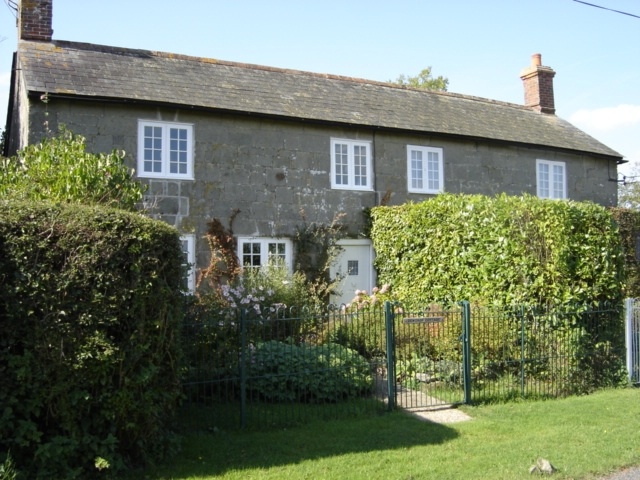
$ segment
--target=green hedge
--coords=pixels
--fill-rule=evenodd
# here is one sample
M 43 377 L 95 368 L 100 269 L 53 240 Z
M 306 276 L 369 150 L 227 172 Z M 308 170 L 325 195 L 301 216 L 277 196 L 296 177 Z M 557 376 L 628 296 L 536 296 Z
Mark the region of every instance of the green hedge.
M 626 279 L 624 292 L 626 297 L 631 297 L 636 298 L 640 297 L 640 211 L 623 208 L 612 208 L 610 211 L 619 228 L 622 246 L 624 252 Z
M 520 197 L 443 194 L 427 201 L 392 207 L 377 207 L 372 210 L 373 225 L 371 234 L 375 250 L 380 283 L 391 283 L 395 294 L 403 301 L 415 300 L 451 303 L 464 299 L 489 304 L 556 304 L 618 302 L 622 299 L 623 275 L 623 258 L 618 231 L 610 213 L 603 207 L 588 202 L 551 201 L 529 196 Z
M 10 454 L 15 464 L 29 478 L 99 478 L 101 473 L 111 473 L 126 465 L 137 465 L 162 457 L 173 447 L 170 423 L 180 396 L 179 366 L 179 328 L 183 309 L 181 244 L 174 228 L 138 215 L 108 208 L 12 202 L 4 200 L 0 202 L 0 375 L 0 457 Z

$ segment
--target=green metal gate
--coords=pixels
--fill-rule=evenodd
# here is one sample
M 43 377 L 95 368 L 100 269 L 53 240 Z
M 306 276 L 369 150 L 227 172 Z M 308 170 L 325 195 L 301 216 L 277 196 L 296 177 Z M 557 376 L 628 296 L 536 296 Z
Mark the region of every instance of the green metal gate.
M 389 409 L 399 406 L 406 409 L 436 408 L 463 403 L 471 403 L 470 309 L 468 302 L 462 302 L 458 307 L 445 310 L 434 306 L 415 311 L 407 311 L 400 305 L 386 302 L 385 309 L 387 356 L 387 386 Z
M 418 409 L 463 403 L 489 402 L 513 398 L 552 398 L 584 393 L 600 388 L 624 384 L 628 380 L 624 374 L 624 323 L 620 305 L 577 305 L 549 307 L 527 306 L 498 307 L 478 306 L 471 309 L 469 302 L 463 301 L 455 308 L 442 311 L 439 307 L 408 312 L 399 304 L 385 303 L 387 358 L 387 387 L 389 408 L 396 406 Z

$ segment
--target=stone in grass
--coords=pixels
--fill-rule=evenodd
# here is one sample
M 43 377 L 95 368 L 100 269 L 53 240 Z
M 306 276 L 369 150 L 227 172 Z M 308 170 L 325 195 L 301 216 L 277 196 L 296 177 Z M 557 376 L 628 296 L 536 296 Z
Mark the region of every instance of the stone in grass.
M 558 470 L 547 460 L 543 458 L 538 458 L 536 464 L 530 467 L 529 472 L 530 474 L 551 475 Z

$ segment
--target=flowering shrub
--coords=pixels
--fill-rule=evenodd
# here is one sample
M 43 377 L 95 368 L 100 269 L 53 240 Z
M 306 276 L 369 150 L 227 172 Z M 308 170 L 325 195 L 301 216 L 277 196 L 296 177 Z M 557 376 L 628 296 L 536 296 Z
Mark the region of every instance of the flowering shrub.
M 225 285 L 221 286 L 220 291 L 221 296 L 230 308 L 243 308 L 254 312 L 258 315 L 262 315 L 262 306 L 265 302 L 265 298 L 273 296 L 274 291 L 270 289 L 265 290 L 263 286 L 249 291 L 244 287 L 241 277 L 235 286 Z M 284 307 L 285 305 L 281 303 L 271 304 L 271 309 Z
M 305 308 L 310 310 L 319 307 L 322 303 L 321 299 L 317 297 L 309 287 L 309 283 L 302 272 L 289 273 L 285 266 L 273 261 L 268 265 L 252 268 L 241 269 L 236 277 L 228 283 L 216 285 L 210 293 L 199 293 L 197 301 L 201 306 L 206 306 L 213 312 L 227 309 L 242 309 L 247 310 L 249 314 L 265 318 L 276 316 L 284 316 L 293 312 L 298 312 Z

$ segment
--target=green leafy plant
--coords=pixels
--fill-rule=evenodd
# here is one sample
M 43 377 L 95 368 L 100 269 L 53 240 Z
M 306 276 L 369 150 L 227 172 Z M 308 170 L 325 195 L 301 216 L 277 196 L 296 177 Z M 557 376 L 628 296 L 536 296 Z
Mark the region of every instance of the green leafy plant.
M 341 222 L 345 216 L 344 212 L 335 215 L 331 223 L 327 224 L 308 222 L 303 211 L 301 211 L 303 222 L 298 228 L 295 236 L 296 260 L 295 270 L 303 274 L 306 280 L 310 296 L 317 300 L 315 307 L 321 307 L 327 303 L 331 294 L 338 288 L 341 278 L 330 278 L 330 268 L 342 251 L 338 242 L 343 236 L 344 227 Z
M 144 464 L 167 455 L 175 446 L 171 421 L 181 396 L 178 362 L 181 358 L 180 331 L 183 304 L 181 244 L 176 230 L 167 225 L 130 212 L 97 206 L 21 202 L 0 200 L 0 328 L 0 371 L 2 375 L 0 430 L 0 451 L 10 451 L 16 466 L 30 478 L 96 478 L 117 472 L 126 465 Z
M 369 362 L 352 350 L 340 345 L 329 343 L 321 345 L 303 344 L 298 345 L 274 341 L 269 341 L 255 345 L 247 359 L 248 367 L 248 374 L 251 378 L 250 387 L 262 399 L 279 402 L 286 401 L 333 402 L 358 396 L 371 390 L 372 380 Z
M 253 290 L 260 290 L 261 307 L 281 304 L 290 307 L 312 309 L 323 308 L 340 279 L 331 279 L 329 275 L 330 267 L 341 250 L 338 244 L 343 227 L 340 222 L 344 215 L 338 213 L 330 224 L 308 223 L 302 211 L 303 224 L 297 229 L 295 236 L 296 256 L 295 274 L 290 275 L 284 265 L 272 262 L 259 268 L 246 269 L 241 266 L 236 254 L 237 244 L 233 231 L 233 223 L 240 210 L 234 209 L 231 214 L 226 228 L 219 219 L 213 219 L 209 224 L 206 239 L 211 253 L 209 266 L 201 271 L 198 283 L 198 295 L 206 297 L 206 302 L 230 305 L 235 303 L 229 295 L 247 298 L 245 294 L 257 295 Z
M 0 480 L 17 480 L 20 478 L 19 473 L 16 468 L 13 462 L 10 454 L 8 453 L 5 457 L 2 463 L 0 463 Z
M 0 195 L 6 198 L 37 200 L 48 200 L 54 202 L 93 204 L 100 204 L 133 211 L 142 199 L 145 187 L 133 178 L 134 172 L 126 167 L 124 160 L 125 152 L 115 150 L 108 154 L 94 154 L 87 152 L 85 138 L 62 128 L 58 136 L 47 138 L 38 144 L 29 145 L 19 152 L 16 157 L 0 159 Z
M 640 211 L 626 208 L 612 208 L 610 211 L 619 229 L 622 247 L 624 255 L 625 275 L 625 279 L 624 292 L 626 297 L 633 298 L 640 297 Z M 633 185 L 637 187 L 638 183 Z
M 388 283 L 380 287 L 374 287 L 370 293 L 364 290 L 357 290 L 352 301 L 341 307 L 339 311 L 336 311 L 325 326 L 323 335 L 331 341 L 349 347 L 369 359 L 382 358 L 386 353 L 385 320 L 385 301 L 395 303 L 395 298 L 391 291 L 391 287 Z
M 380 281 L 392 284 L 397 297 L 404 302 L 436 302 L 450 305 L 462 299 L 488 304 L 506 305 L 521 304 L 543 305 L 550 304 L 597 304 L 602 301 L 617 302 L 621 300 L 624 281 L 623 258 L 618 230 L 609 212 L 603 207 L 587 202 L 551 201 L 529 196 L 520 197 L 443 194 L 418 204 L 408 204 L 392 207 L 375 207 L 372 211 L 373 222 L 372 235 Z

